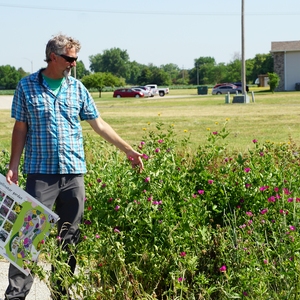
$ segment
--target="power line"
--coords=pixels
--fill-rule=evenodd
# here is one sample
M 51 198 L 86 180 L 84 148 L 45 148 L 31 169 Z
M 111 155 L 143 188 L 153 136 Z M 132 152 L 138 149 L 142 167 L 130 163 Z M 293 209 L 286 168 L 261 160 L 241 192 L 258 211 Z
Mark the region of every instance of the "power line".
M 0 6 L 5 7 L 25 9 L 45 10 L 62 11 L 67 11 L 91 13 L 117 14 L 135 14 L 157 15 L 192 16 L 214 16 L 218 15 L 223 16 L 239 16 L 241 12 L 173 12 L 167 11 L 169 12 L 155 11 L 136 11 L 114 10 L 93 9 L 79 8 L 74 8 L 70 7 L 66 8 L 60 7 L 35 6 L 21 5 L 7 4 L 3 3 L 5 4 L 0 4 Z M 245 15 L 250 16 L 264 16 L 268 15 L 271 16 L 296 15 L 294 16 L 300 15 L 300 12 L 249 12 Z

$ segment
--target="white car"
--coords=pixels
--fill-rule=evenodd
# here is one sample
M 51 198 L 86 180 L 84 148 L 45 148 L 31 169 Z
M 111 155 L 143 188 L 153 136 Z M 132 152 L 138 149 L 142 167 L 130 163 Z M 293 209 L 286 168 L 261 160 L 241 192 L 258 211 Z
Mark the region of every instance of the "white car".
M 141 88 L 135 87 L 137 88 L 133 88 L 131 89 L 135 91 L 142 92 L 144 95 L 144 97 L 152 97 L 152 94 L 150 90 L 146 90 Z
M 132 89 L 137 88 L 142 89 L 143 94 L 144 92 L 149 93 L 149 97 L 153 97 L 154 96 L 152 92 L 152 89 L 150 87 L 144 86 L 136 86 L 132 87 Z

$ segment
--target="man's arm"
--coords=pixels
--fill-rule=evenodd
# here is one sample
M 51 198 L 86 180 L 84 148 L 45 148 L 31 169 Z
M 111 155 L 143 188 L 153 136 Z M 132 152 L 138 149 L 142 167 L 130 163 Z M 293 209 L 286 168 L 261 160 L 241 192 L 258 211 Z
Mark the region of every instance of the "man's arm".
M 18 184 L 18 171 L 20 160 L 24 147 L 26 139 L 27 131 L 27 123 L 23 122 L 16 121 L 14 125 L 13 132 L 12 131 L 11 153 L 9 168 L 6 177 L 7 182 L 10 184 L 13 182 L 17 184 Z
M 143 167 L 143 163 L 141 159 L 142 154 L 139 153 L 132 149 L 132 147 L 126 142 L 116 133 L 112 127 L 101 118 L 99 116 L 99 118 L 91 120 L 87 120 L 87 121 L 91 126 L 95 132 L 105 139 L 107 141 L 114 145 L 118 148 L 125 153 L 131 162 L 133 167 L 139 166 L 142 171 Z

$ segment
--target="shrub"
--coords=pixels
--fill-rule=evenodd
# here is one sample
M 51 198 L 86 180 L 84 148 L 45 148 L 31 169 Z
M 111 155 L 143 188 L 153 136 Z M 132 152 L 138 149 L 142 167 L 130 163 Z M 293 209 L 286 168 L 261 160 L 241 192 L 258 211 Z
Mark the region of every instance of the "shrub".
M 145 170 L 141 173 L 131 167 L 124 155 L 105 142 L 86 137 L 85 145 L 89 171 L 86 175 L 86 204 L 85 219 L 82 225 L 82 241 L 76 248 L 70 250 L 76 255 L 78 263 L 77 274 L 73 277 L 68 275 L 68 269 L 57 256 L 67 254 L 57 250 L 55 233 L 49 238 L 42 253 L 44 259 L 57 267 L 56 279 L 61 279 L 74 295 L 89 299 L 225 299 L 233 298 L 246 299 L 283 299 L 296 298 L 299 293 L 299 205 L 300 200 L 298 188 L 299 166 L 299 150 L 291 140 L 288 144 L 261 143 L 255 139 L 247 153 L 236 153 L 229 150 L 225 140 L 230 133 L 226 129 L 226 121 L 219 131 L 208 131 L 207 143 L 198 147 L 196 153 L 191 153 L 188 148 L 189 140 L 188 132 L 184 140 L 178 141 L 173 127 L 158 123 L 155 128 L 148 126 L 148 134 L 135 147 L 144 154 Z M 50 273 L 37 266 L 34 272 L 43 279 Z M 6 165 L 8 156 L 2 154 L 0 166 Z

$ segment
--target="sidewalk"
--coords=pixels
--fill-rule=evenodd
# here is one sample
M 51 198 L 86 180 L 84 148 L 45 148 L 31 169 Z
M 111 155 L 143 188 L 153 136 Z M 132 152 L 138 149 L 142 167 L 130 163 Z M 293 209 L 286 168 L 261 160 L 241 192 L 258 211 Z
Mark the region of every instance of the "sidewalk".
M 48 288 L 45 283 L 42 282 L 37 279 L 35 279 L 32 287 L 30 291 L 30 292 L 26 298 L 26 300 L 50 300 L 50 292 Z M 0 300 L 4 299 L 4 294 L 8 284 L 8 278 L 7 276 L 8 272 L 9 262 L 1 258 L 0 263 Z
M 12 96 L 1 95 L 0 98 L 0 109 L 9 109 L 10 111 L 11 107 L 12 101 L 13 96 L 11 95 Z

